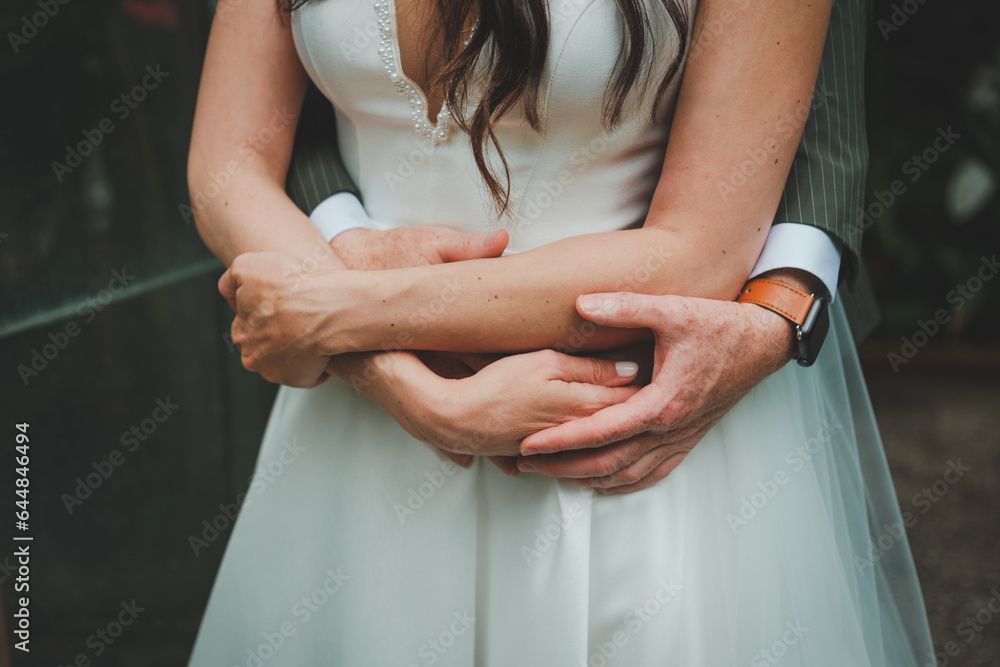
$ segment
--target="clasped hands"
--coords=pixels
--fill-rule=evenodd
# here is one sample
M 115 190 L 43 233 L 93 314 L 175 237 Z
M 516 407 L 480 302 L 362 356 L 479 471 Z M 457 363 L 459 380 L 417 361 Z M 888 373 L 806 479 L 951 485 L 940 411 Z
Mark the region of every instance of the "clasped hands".
M 636 364 L 563 354 L 550 349 L 508 356 L 440 353 L 429 356 L 398 350 L 343 354 L 327 337 L 330 320 L 342 314 L 333 287 L 366 277 L 362 272 L 499 256 L 507 244 L 507 233 L 463 234 L 447 228 L 415 227 L 386 230 L 349 229 L 306 260 L 276 253 L 248 253 L 238 257 L 220 280 L 219 289 L 236 313 L 231 333 L 245 367 L 276 383 L 313 388 L 335 373 L 376 400 L 414 437 L 433 446 L 460 464 L 469 464 L 473 455 L 486 455 L 506 473 L 531 472 L 581 483 L 606 493 L 634 491 L 652 485 L 669 474 L 704 436 L 754 385 L 791 359 L 790 327 L 782 318 L 758 306 L 690 297 L 616 293 L 579 296 L 576 305 L 579 315 L 599 325 L 651 329 L 655 337 L 653 381 L 642 388 L 627 384 L 635 377 Z M 334 270 L 333 252 L 351 271 Z

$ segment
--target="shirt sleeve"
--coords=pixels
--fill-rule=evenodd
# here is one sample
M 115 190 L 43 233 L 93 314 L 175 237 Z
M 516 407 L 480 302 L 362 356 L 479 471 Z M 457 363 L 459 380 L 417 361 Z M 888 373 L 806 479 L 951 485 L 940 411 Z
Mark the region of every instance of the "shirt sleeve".
M 772 225 L 763 249 L 749 278 L 753 278 L 768 271 L 785 268 L 799 269 L 810 273 L 823 283 L 831 300 L 835 297 L 841 261 L 841 249 L 831 236 L 817 227 L 801 223 L 787 222 Z
M 309 215 L 310 220 L 320 233 L 327 243 L 339 234 L 350 229 L 361 228 L 375 228 L 357 196 L 350 192 L 339 192 L 323 200 Z

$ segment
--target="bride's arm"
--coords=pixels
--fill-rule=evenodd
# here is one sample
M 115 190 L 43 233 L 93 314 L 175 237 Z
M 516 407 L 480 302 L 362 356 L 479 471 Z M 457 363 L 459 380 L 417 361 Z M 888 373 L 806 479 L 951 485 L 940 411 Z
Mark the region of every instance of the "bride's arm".
M 274 0 L 253 0 L 236 12 L 214 19 L 205 56 L 196 109 L 188 163 L 188 179 L 196 225 L 204 242 L 222 263 L 229 267 L 237 256 L 249 252 L 272 251 L 312 262 L 311 266 L 328 270 L 347 269 L 309 220 L 286 195 L 284 184 L 306 85 L 307 77 L 295 50 L 288 25 L 279 20 Z M 313 384 L 331 375 L 357 369 L 357 364 L 378 359 L 380 354 L 374 353 L 337 361 L 317 357 L 309 370 L 271 369 L 275 374 L 292 370 L 299 384 Z M 255 139 L 266 128 L 273 138 L 266 143 Z M 416 373 L 419 362 L 415 359 L 406 366 Z
M 306 81 L 287 27 L 276 18 L 274 0 L 253 0 L 237 13 L 215 20 L 209 39 L 195 117 L 188 171 L 196 222 L 204 242 L 228 266 L 241 254 L 269 250 L 294 259 L 292 274 L 278 274 L 279 287 L 287 294 L 322 270 L 349 273 L 306 216 L 292 204 L 283 188 L 296 126 L 284 119 L 298 115 Z M 431 372 L 417 357 L 407 352 L 377 352 L 334 357 L 278 354 L 264 375 L 275 382 L 290 377 L 297 386 L 311 386 L 325 378 L 324 370 L 346 380 L 375 400 L 419 439 L 454 450 L 464 447 L 480 453 L 516 453 L 520 440 L 530 432 L 590 413 L 628 397 L 636 390 L 619 386 L 629 381 L 635 370 L 619 373 L 616 363 L 571 358 L 557 365 L 554 353 L 507 360 L 463 392 L 467 399 L 478 386 L 483 404 L 496 398 L 488 393 L 505 382 L 518 384 L 519 389 L 493 417 L 493 427 L 474 438 L 453 429 L 427 427 L 426 410 L 416 399 L 434 395 L 436 408 L 447 407 L 447 381 Z M 500 252 L 505 242 L 482 245 L 480 235 L 455 235 L 461 243 L 439 230 L 435 238 L 424 238 L 431 258 L 435 247 L 451 260 Z M 269 125 L 277 110 L 285 124 L 269 126 L 275 137 L 266 144 L 247 141 Z M 197 198 L 220 173 L 228 173 L 229 181 L 205 201 Z M 411 253 L 419 254 L 420 239 L 406 239 Z M 394 260 L 406 262 L 405 253 L 396 252 Z M 245 365 L 248 361 L 246 347 L 241 345 Z M 479 247 L 465 247 L 474 240 Z
M 331 252 L 308 219 L 285 194 L 284 183 L 307 79 L 294 48 L 289 27 L 279 21 L 274 0 L 253 0 L 238 11 L 215 17 L 208 42 L 196 107 L 188 165 L 188 177 L 196 226 L 207 247 L 228 267 L 237 255 L 254 251 L 273 250 L 302 258 L 324 255 L 323 267 L 343 269 L 345 265 Z M 273 138 L 267 142 L 261 141 L 265 129 Z
M 694 30 L 706 25 L 725 25 L 725 33 L 687 63 L 662 172 L 644 228 L 570 238 L 509 257 L 371 273 L 338 274 L 326 283 L 328 308 L 322 323 L 326 353 L 377 349 L 386 343 L 400 348 L 475 351 L 514 351 L 560 346 L 583 350 L 605 348 L 635 340 L 636 332 L 601 329 L 574 346 L 573 335 L 583 324 L 574 307 L 578 294 L 626 290 L 731 299 L 739 292 L 762 246 L 794 156 L 814 86 L 830 10 L 830 0 L 808 4 L 788 0 L 760 3 L 733 21 L 724 14 L 736 11 L 736 0 L 701 2 Z M 730 184 L 732 169 L 764 151 L 770 157 L 737 189 Z M 421 306 L 440 304 L 432 318 L 419 316 Z M 637 290 L 638 278 L 649 275 Z
M 292 264 L 292 273 L 277 273 L 278 289 L 291 294 L 318 272 L 349 273 L 309 220 L 290 201 L 283 188 L 296 126 L 288 123 L 300 110 L 306 79 L 294 49 L 289 29 L 277 19 L 274 0 L 251 0 L 239 12 L 215 19 L 209 41 L 194 122 L 188 174 L 197 225 L 204 241 L 222 262 L 230 266 L 238 256 L 268 250 Z M 448 449 L 466 447 L 480 453 L 516 453 L 520 440 L 533 430 L 555 425 L 627 399 L 635 389 L 622 387 L 635 373 L 634 368 L 623 370 L 614 363 L 571 358 L 557 364 L 558 355 L 542 353 L 507 360 L 463 392 L 466 398 L 478 386 L 481 402 L 495 404 L 491 391 L 504 383 L 518 385 L 518 391 L 493 416 L 493 427 L 474 438 L 450 429 L 427 426 L 427 409 L 415 401 L 433 392 L 436 408 L 448 407 L 447 381 L 433 373 L 413 354 L 406 352 L 379 352 L 328 357 L 290 353 L 283 347 L 260 373 L 270 380 L 311 387 L 326 378 L 324 371 L 342 377 L 388 410 L 403 426 L 421 439 L 438 446 L 446 432 Z M 501 252 L 506 240 L 483 245 L 480 235 L 465 235 L 439 230 L 428 239 L 424 259 L 457 260 Z M 421 240 L 403 237 L 409 247 L 392 258 L 405 264 L 408 254 L 419 256 Z M 269 128 L 274 138 L 266 143 L 252 141 L 263 128 Z M 216 183 L 215 196 L 203 199 L 207 183 Z M 240 345 L 244 364 L 254 364 L 246 346 Z M 277 111 L 281 122 L 270 125 Z M 460 464 L 463 458 L 448 454 Z M 236 293 L 226 293 L 233 303 Z M 239 342 L 234 322 L 234 342 Z

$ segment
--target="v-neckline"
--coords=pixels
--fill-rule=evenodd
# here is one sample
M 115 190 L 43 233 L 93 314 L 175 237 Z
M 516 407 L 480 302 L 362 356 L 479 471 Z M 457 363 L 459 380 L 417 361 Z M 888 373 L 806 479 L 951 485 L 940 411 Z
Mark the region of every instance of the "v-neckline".
M 420 118 L 428 125 L 433 133 L 437 135 L 442 125 L 443 116 L 451 115 L 444 100 L 435 115 L 435 121 L 431 120 L 429 115 L 431 111 L 429 105 L 427 93 L 410 77 L 406 74 L 402 63 L 396 5 L 396 0 L 380 0 L 388 5 L 389 27 L 389 47 L 391 48 L 397 76 L 406 84 L 410 86 L 417 94 L 417 102 L 410 100 L 412 106 L 416 106 L 415 111 L 420 114 Z

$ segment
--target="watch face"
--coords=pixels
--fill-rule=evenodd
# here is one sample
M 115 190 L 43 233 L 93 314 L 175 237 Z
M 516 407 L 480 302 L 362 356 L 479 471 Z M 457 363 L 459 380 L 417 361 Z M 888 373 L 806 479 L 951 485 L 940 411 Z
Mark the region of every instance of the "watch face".
M 811 366 L 815 361 L 829 331 L 829 314 L 826 301 L 822 299 L 816 299 L 800 330 L 797 361 L 800 366 Z

